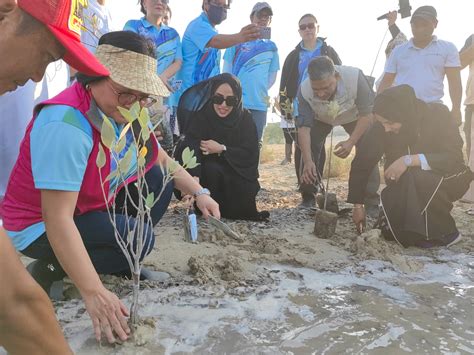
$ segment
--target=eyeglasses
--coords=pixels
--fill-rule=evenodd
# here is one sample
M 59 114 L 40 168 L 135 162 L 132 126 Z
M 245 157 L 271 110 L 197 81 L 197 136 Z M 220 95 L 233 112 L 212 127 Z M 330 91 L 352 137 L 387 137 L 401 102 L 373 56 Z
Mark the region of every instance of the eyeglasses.
M 266 20 L 268 21 L 272 19 L 272 16 L 270 14 L 263 12 L 264 13 L 260 12 L 256 12 L 258 13 L 256 15 L 259 20 Z
M 138 101 L 142 107 L 144 107 L 148 108 L 154 105 L 157 101 L 157 99 L 147 95 L 139 96 L 131 93 L 123 92 L 117 92 L 110 81 L 108 81 L 111 88 L 113 92 L 117 95 L 119 104 L 123 106 L 127 106 L 132 104 Z
M 214 104 L 219 105 L 221 105 L 224 101 L 228 107 L 233 107 L 237 106 L 238 102 L 238 100 L 236 96 L 229 96 L 225 97 L 221 95 L 217 94 L 211 98 L 211 102 Z
M 314 24 L 316 23 L 310 23 L 308 24 L 303 24 L 299 25 L 299 29 L 302 31 L 306 30 L 307 29 L 314 29 L 316 25 Z
M 150 0 L 156 3 L 159 2 L 160 2 L 165 5 L 168 5 L 169 4 L 169 0 Z

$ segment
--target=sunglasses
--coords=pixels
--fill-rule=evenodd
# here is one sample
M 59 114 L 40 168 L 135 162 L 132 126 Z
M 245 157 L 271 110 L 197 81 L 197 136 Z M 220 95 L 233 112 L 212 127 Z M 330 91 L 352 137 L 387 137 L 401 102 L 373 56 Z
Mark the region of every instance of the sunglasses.
M 306 30 L 307 29 L 314 29 L 316 25 L 314 24 L 316 23 L 310 23 L 308 24 L 303 24 L 299 25 L 299 29 L 302 31 Z
M 214 104 L 219 105 L 221 105 L 224 101 L 228 107 L 233 107 L 237 106 L 238 102 L 238 100 L 236 96 L 229 96 L 225 97 L 221 95 L 216 95 L 211 98 L 211 102 Z

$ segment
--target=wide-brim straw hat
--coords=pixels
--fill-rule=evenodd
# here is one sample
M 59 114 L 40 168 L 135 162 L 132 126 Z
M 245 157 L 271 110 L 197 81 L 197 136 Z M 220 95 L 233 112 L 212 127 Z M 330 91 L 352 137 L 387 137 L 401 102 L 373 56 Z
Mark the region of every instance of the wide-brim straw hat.
M 115 82 L 127 88 L 145 93 L 151 95 L 166 97 L 170 95 L 170 93 L 166 86 L 157 74 L 157 60 L 147 55 L 138 53 L 106 44 L 98 45 L 95 55 L 100 62 L 109 70 L 111 79 Z

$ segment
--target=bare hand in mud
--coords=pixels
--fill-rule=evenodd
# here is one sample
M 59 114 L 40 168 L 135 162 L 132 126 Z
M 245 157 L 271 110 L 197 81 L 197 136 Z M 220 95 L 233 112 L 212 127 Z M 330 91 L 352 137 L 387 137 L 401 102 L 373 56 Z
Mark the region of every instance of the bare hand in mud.
M 127 340 L 130 330 L 127 323 L 127 318 L 129 314 L 128 310 L 125 305 L 121 302 L 115 294 L 109 291 L 102 286 L 100 290 L 95 290 L 89 293 L 83 294 L 84 303 L 93 323 L 94 330 L 97 341 L 101 340 L 103 334 L 105 335 L 109 343 L 115 343 L 116 339 L 114 333 L 123 341 Z
M 312 162 L 308 164 L 304 164 L 303 172 L 302 173 L 301 177 L 302 181 L 306 184 L 313 184 L 316 180 L 317 174 L 316 167 L 314 162 Z
M 404 159 L 405 158 L 401 157 L 400 158 L 393 162 L 385 171 L 384 175 L 386 183 L 395 182 L 397 182 L 399 179 L 407 169 L 407 167 L 405 163 L 404 164 Z
M 366 225 L 366 214 L 365 209 L 363 205 L 355 205 L 352 212 L 352 219 L 356 227 L 357 232 L 360 234 L 364 232 Z
M 240 34 L 241 38 L 241 42 L 246 42 L 253 41 L 259 38 L 260 38 L 260 30 L 258 26 L 254 24 L 250 24 L 242 28 L 239 34 Z
M 196 197 L 196 203 L 199 209 L 202 213 L 203 217 L 207 220 L 210 214 L 211 215 L 215 217 L 215 218 L 220 219 L 221 217 L 218 203 L 215 201 L 209 196 L 205 194 Z
M 345 140 L 347 141 L 340 142 L 335 146 L 335 150 L 334 153 L 337 157 L 342 158 L 347 158 L 350 154 L 354 146 L 354 144 L 349 140 Z

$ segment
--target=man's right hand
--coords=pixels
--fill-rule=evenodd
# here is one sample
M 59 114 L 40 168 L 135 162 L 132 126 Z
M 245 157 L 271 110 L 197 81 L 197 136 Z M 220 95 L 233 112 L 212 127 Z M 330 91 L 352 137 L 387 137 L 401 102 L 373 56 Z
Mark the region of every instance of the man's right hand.
M 360 234 L 364 232 L 366 225 L 366 214 L 365 210 L 364 205 L 354 205 L 354 207 L 352 213 L 352 219 L 355 225 L 357 232 Z
M 312 160 L 310 163 L 304 163 L 303 171 L 301 177 L 303 183 L 308 184 L 313 184 L 316 180 L 317 176 L 317 172 L 315 164 Z
M 87 311 L 91 318 L 93 324 L 95 335 L 98 342 L 104 333 L 109 343 L 113 343 L 116 341 L 114 333 L 123 341 L 127 340 L 130 330 L 127 323 L 127 318 L 129 314 L 128 310 L 115 294 L 109 291 L 102 285 L 96 290 L 83 293 L 82 294 Z
M 395 24 L 397 17 L 397 11 L 390 11 L 387 15 L 388 22 L 388 26 L 391 26 Z
M 260 38 L 260 30 L 258 26 L 254 24 L 250 24 L 242 28 L 239 34 L 241 38 L 241 43 L 253 41 Z

